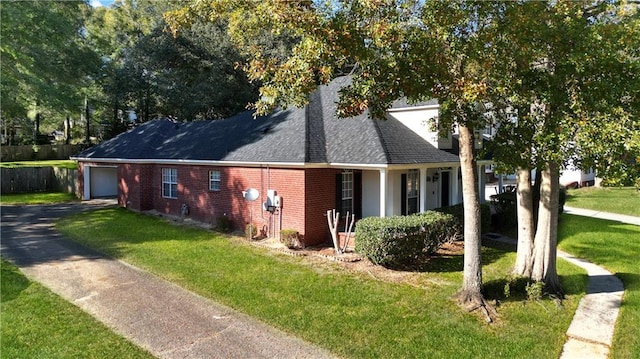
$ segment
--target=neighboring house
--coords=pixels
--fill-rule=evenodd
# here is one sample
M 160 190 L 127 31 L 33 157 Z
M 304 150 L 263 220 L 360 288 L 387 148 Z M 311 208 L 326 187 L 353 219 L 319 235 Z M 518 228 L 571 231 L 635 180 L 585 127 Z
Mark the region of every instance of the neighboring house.
M 188 209 L 188 216 L 196 220 L 214 223 L 218 217 L 227 216 L 238 229 L 243 229 L 252 216 L 253 223 L 269 235 L 277 236 L 279 229 L 296 229 L 308 245 L 317 244 L 329 239 L 326 211 L 335 208 L 344 216 L 348 210 L 358 217 L 410 214 L 462 202 L 460 166 L 455 135 L 439 140 L 437 133 L 428 131 L 424 124 L 438 113 L 438 106 L 434 102 L 411 106 L 401 102 L 395 104 L 384 121 L 367 119 L 367 114 L 347 119 L 338 119 L 335 115 L 339 89 L 347 83 L 348 78 L 339 78 L 328 85 L 322 86 L 310 96 L 310 104 L 302 108 L 290 108 L 253 120 L 251 112 L 244 112 L 229 119 L 180 123 L 167 120 L 154 120 L 82 152 L 73 158 L 79 162 L 79 195 L 84 199 L 102 196 L 117 196 L 120 205 L 139 211 L 156 210 L 162 213 L 179 215 Z M 250 188 L 256 188 L 260 194 L 258 201 L 250 202 L 243 197 L 243 192 Z M 484 198 L 484 176 L 479 176 L 480 198 Z M 478 161 L 478 173 L 484 173 L 484 167 L 491 161 Z

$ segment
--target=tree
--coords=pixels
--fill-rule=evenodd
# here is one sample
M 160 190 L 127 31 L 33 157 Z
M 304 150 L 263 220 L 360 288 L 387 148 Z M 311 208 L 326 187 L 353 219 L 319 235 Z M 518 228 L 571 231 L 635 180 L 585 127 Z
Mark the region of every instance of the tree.
M 412 101 L 436 98 L 441 106 L 438 123 L 443 132 L 457 125 L 460 133 L 460 151 L 465 216 L 464 231 L 465 248 L 463 284 L 458 297 L 460 302 L 472 308 L 487 308 L 482 293 L 482 281 L 479 198 L 476 183 L 477 174 L 473 150 L 474 129 L 487 123 L 482 104 L 487 103 L 492 89 L 489 74 L 496 53 L 486 46 L 503 6 L 498 3 L 458 1 L 448 2 L 429 1 L 359 2 L 332 2 L 328 4 L 308 1 L 288 2 L 273 1 L 251 2 L 229 0 L 212 3 L 196 2 L 189 7 L 165 15 L 176 35 L 196 19 L 228 20 L 230 36 L 249 59 L 244 68 L 251 80 L 259 80 L 261 98 L 254 104 L 258 113 L 265 113 L 280 105 L 305 105 L 309 94 L 338 75 L 349 74 L 353 79 L 350 85 L 342 89 L 338 107 L 338 116 L 347 117 L 367 111 L 373 119 L 381 119 L 394 100 L 405 97 Z M 266 47 L 253 39 L 266 31 L 276 36 L 283 34 L 298 40 L 286 57 L 272 56 Z
M 638 18 L 637 5 L 620 2 L 573 2 L 549 3 L 537 2 L 509 3 L 500 31 L 503 39 L 513 50 L 503 52 L 498 58 L 505 75 L 503 85 L 507 90 L 508 97 L 501 102 L 502 112 L 511 111 L 516 114 L 517 123 L 513 123 L 504 116 L 496 138 L 496 157 L 512 169 L 518 169 L 518 226 L 519 242 L 515 272 L 544 283 L 548 293 L 563 295 L 556 269 L 556 255 L 558 212 L 559 171 L 568 158 L 584 158 L 583 164 L 607 163 L 623 153 L 620 148 L 629 148 L 638 130 L 632 119 L 638 114 L 638 47 Z M 532 168 L 537 168 L 542 178 L 536 225 L 531 222 L 535 213 L 530 179 L 526 178 Z M 605 143 L 612 150 L 594 151 L 605 138 L 619 140 Z M 513 145 L 524 150 L 518 154 L 513 154 Z M 619 125 L 621 119 L 623 123 L 623 131 Z
M 70 113 L 78 113 L 86 90 L 99 65 L 99 60 L 95 53 L 87 46 L 83 31 L 84 19 L 89 9 L 86 3 L 77 1 L 67 2 L 4 1 L 0 4 L 2 40 L 0 45 L 2 81 L 1 95 L 3 100 L 2 109 L 3 122 L 18 121 L 26 118 L 29 111 L 35 108 L 34 117 L 35 138 L 40 127 L 39 119 L 51 120 L 55 117 L 61 119 Z M 50 116 L 41 116 L 46 112 Z
M 186 121 L 206 118 L 210 119 L 228 117 L 242 110 L 257 97 L 257 90 L 247 79 L 243 71 L 234 65 L 243 60 L 229 40 L 224 23 L 195 23 L 193 27 L 176 37 L 167 32 L 162 13 L 178 7 L 181 3 L 176 1 L 160 2 L 149 0 L 118 0 L 110 7 L 97 9 L 88 26 L 89 39 L 105 60 L 101 84 L 107 100 L 104 105 L 111 109 L 103 114 L 109 137 L 125 130 L 130 125 L 129 116 L 135 113 L 135 122 L 144 122 L 157 117 L 168 117 Z

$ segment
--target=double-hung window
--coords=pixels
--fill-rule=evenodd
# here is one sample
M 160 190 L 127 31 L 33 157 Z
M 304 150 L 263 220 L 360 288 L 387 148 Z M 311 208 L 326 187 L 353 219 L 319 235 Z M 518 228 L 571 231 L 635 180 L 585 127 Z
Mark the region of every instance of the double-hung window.
M 219 170 L 213 170 L 209 171 L 209 190 L 212 191 L 220 191 L 221 187 L 221 175 Z
M 353 186 L 354 177 L 352 171 L 344 171 L 342 174 L 342 187 L 341 185 L 342 193 L 341 197 L 342 201 L 341 206 L 342 214 L 346 215 L 347 211 L 353 214 L 353 191 L 354 187 Z
M 177 198 L 177 169 L 173 168 L 162 168 L 162 196 L 165 198 Z

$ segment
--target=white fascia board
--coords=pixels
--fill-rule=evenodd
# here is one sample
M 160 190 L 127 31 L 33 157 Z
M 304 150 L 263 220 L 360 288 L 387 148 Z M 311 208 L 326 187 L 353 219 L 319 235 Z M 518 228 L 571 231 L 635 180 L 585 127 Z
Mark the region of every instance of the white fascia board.
M 433 104 L 431 105 L 411 106 L 403 107 L 388 109 L 387 112 L 391 113 L 395 112 L 412 111 L 424 110 L 435 109 L 439 109 L 440 105 L 438 104 Z
M 229 167 L 233 166 L 252 167 L 261 167 L 265 166 L 278 167 L 286 167 L 297 168 L 304 167 L 305 163 L 289 162 L 253 162 L 231 161 L 198 160 L 165 159 L 145 159 L 99 158 L 80 158 L 76 157 L 71 159 L 81 162 L 110 163 L 120 163 L 149 164 L 183 165 L 217 166 L 225 166 Z
M 373 164 L 351 163 L 314 163 L 292 162 L 253 162 L 231 161 L 193 160 L 167 159 L 126 159 L 116 158 L 112 159 L 106 158 L 88 158 L 72 157 L 71 159 L 80 162 L 107 163 L 123 163 L 146 164 L 186 165 L 213 166 L 223 166 L 230 167 L 234 166 L 249 167 L 261 167 L 308 168 L 330 168 L 370 170 L 388 169 L 389 170 L 399 170 L 421 168 L 434 168 L 459 166 L 459 162 L 429 163 L 393 164 Z M 490 160 L 485 162 L 492 163 Z

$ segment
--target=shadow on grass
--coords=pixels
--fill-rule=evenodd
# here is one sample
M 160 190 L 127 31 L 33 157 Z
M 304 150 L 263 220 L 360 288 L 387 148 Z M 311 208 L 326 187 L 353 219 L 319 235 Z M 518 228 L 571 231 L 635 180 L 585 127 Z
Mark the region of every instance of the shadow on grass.
M 615 274 L 623 283 L 625 291 L 632 292 L 640 292 L 640 274 L 636 273 L 617 273 Z
M 0 291 L 2 294 L 0 297 L 2 303 L 8 302 L 20 296 L 20 293 L 28 288 L 30 284 L 29 280 L 19 272 L 17 268 L 2 258 L 1 269 L 0 267 L 1 272 Z
M 514 278 L 503 278 L 496 280 L 489 281 L 483 284 L 485 298 L 488 300 L 497 300 L 503 302 L 519 302 L 529 300 L 529 293 L 535 291 L 531 286 L 533 281 L 524 277 L 516 277 Z M 589 277 L 585 274 L 575 274 L 569 275 L 559 276 L 565 295 L 575 295 L 585 293 L 586 284 Z M 543 292 L 542 297 L 546 296 Z
M 430 256 L 426 256 L 418 261 L 412 266 L 408 266 L 401 268 L 396 268 L 402 270 L 418 272 L 429 272 L 440 273 L 459 272 L 463 272 L 464 261 L 463 248 L 460 246 L 460 251 L 453 253 L 443 253 Z M 489 245 L 483 245 L 482 254 L 482 265 L 487 265 L 495 262 L 512 250 L 508 245 L 502 246 L 499 244 L 495 246 L 493 244 Z

